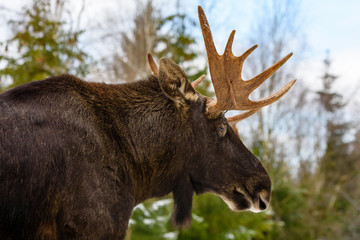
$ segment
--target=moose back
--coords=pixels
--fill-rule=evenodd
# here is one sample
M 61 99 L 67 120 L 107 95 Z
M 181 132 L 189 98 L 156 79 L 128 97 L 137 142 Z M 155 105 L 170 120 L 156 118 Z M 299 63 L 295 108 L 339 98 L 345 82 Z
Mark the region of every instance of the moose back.
M 174 226 L 188 226 L 191 222 L 192 195 L 210 192 L 218 195 L 235 211 L 248 210 L 261 211 L 266 209 L 270 200 L 271 181 L 261 163 L 243 144 L 224 116 L 224 111 L 230 109 L 248 110 L 244 114 L 228 121 L 236 121 L 255 112 L 261 107 L 275 101 L 288 91 L 289 85 L 266 100 L 266 104 L 259 102 L 240 104 L 239 95 L 235 98 L 225 96 L 227 84 L 219 85 L 219 77 L 222 73 L 210 68 L 212 79 L 217 97 L 217 101 L 202 95 L 195 90 L 195 84 L 191 84 L 182 69 L 169 59 L 161 58 L 159 67 L 149 58 L 154 74 L 147 79 L 135 83 L 115 85 L 86 82 L 70 75 L 64 75 L 22 85 L 0 94 L 0 239 L 124 239 L 132 209 L 144 200 L 172 193 L 174 200 L 172 219 Z M 200 7 L 199 16 L 202 26 L 208 22 Z M 269 69 L 273 72 L 279 67 L 278 63 Z M 232 63 L 222 62 L 230 69 Z M 247 99 L 248 95 L 244 94 L 241 99 Z M 226 51 L 231 52 L 231 43 Z M 209 35 L 203 30 L 204 38 Z M 263 82 L 264 78 L 253 80 Z

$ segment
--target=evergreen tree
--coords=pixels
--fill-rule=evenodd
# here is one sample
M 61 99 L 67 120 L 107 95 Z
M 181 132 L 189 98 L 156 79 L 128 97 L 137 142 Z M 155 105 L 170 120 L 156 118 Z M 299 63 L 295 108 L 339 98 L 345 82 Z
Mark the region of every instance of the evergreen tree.
M 346 213 L 351 207 L 351 203 L 348 198 L 352 193 L 348 192 L 349 186 L 351 189 L 359 185 L 351 180 L 359 173 L 356 170 L 357 160 L 352 157 L 350 150 L 350 143 L 345 141 L 345 136 L 348 132 L 349 128 L 349 122 L 345 121 L 343 112 L 345 105 L 342 95 L 333 90 L 333 85 L 339 77 L 330 72 L 331 66 L 331 61 L 328 55 L 324 61 L 325 69 L 325 74 L 321 77 L 323 84 L 323 89 L 318 92 L 318 100 L 323 111 L 326 124 L 326 131 L 327 131 L 325 152 L 319 160 L 315 178 L 317 185 L 314 191 L 313 201 L 311 205 L 311 215 L 313 228 L 312 235 L 316 239 L 320 238 L 333 239 L 346 239 L 346 229 L 348 223 Z
M 80 31 L 73 31 L 68 27 L 67 23 L 62 21 L 58 11 L 56 15 L 52 10 L 62 11 L 63 1 L 56 1 L 55 6 L 46 0 L 34 0 L 32 4 L 29 8 L 24 8 L 24 12 L 21 20 L 12 20 L 8 22 L 11 27 L 13 32 L 13 36 L 5 42 L 1 44 L 5 51 L 1 51 L 0 56 L 0 61 L 4 67 L 0 71 L 0 88 L 12 87 L 26 82 L 43 79 L 50 76 L 68 73 L 83 76 L 88 72 L 88 65 L 86 62 L 87 54 L 80 49 L 78 45 L 80 35 L 84 32 Z

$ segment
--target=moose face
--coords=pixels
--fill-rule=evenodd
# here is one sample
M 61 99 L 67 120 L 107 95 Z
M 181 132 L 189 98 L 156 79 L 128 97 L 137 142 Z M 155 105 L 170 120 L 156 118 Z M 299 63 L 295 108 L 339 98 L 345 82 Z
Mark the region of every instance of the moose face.
M 190 175 L 193 187 L 196 193 L 210 192 L 220 196 L 228 205 L 233 211 L 250 210 L 256 212 L 265 210 L 269 203 L 271 188 L 271 182 L 268 175 L 258 159 L 249 151 L 241 141 L 237 134 L 229 124 L 223 113 L 220 113 L 219 116 L 210 118 L 205 109 L 206 99 L 203 106 L 196 105 L 193 110 L 194 134 L 197 138 L 199 152 L 193 161 Z
M 189 166 L 189 173 L 192 187 L 196 193 L 211 192 L 220 196 L 229 206 L 232 210 L 237 211 L 246 210 L 261 211 L 267 208 L 269 201 L 271 189 L 271 182 L 268 175 L 258 159 L 246 148 L 226 119 L 223 111 L 209 112 L 208 108 L 214 102 L 211 98 L 205 97 L 196 92 L 181 68 L 169 59 L 164 58 L 160 60 L 160 67 L 158 79 L 161 88 L 164 94 L 172 100 L 182 116 L 183 121 L 187 122 L 186 126 L 191 129 L 186 132 L 192 132 L 194 145 Z

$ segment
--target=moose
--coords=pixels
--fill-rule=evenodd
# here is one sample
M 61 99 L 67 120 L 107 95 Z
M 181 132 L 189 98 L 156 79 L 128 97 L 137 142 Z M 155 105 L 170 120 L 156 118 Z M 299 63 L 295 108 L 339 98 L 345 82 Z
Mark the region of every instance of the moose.
M 0 95 L 0 239 L 124 239 L 133 207 L 147 199 L 172 193 L 174 204 L 172 221 L 175 226 L 182 227 L 191 225 L 192 194 L 212 193 L 220 196 L 233 211 L 251 210 L 255 212 L 262 211 L 268 207 L 271 191 L 271 180 L 260 162 L 244 145 L 230 124 L 250 116 L 261 108 L 278 100 L 291 88 L 295 81 L 291 81 L 278 91 L 263 100 L 249 101 L 249 94 L 260 85 L 290 58 L 290 54 L 254 78 L 244 81 L 241 76 L 243 62 L 256 47 L 252 47 L 239 57 L 234 56 L 231 49 L 235 31 L 231 33 L 223 55 L 219 55 L 216 51 L 208 22 L 203 9 L 199 6 L 199 18 L 207 53 L 210 72 L 217 100 L 202 95 L 195 89 L 205 76 L 191 83 L 181 68 L 170 59 L 161 58 L 158 67 L 152 57 L 148 55 L 149 64 L 153 74 L 146 79 L 134 83 L 116 84 L 90 83 L 69 75 L 63 75 L 25 84 L 6 91 Z M 225 110 L 245 110 L 237 116 L 225 117 Z

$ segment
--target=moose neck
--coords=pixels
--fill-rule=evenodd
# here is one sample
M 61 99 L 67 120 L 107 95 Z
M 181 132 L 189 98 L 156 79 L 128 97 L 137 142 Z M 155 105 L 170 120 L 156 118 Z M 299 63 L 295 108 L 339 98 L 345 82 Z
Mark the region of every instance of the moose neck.
M 192 150 L 183 148 L 189 144 L 191 133 L 179 130 L 184 129 L 183 125 L 188 123 L 183 119 L 181 122 L 181 116 L 174 103 L 163 94 L 156 78 L 151 77 L 147 80 L 129 84 L 115 85 L 107 85 L 107 93 L 103 95 L 108 107 L 106 114 L 115 122 L 114 127 L 122 148 L 126 151 L 118 158 L 119 166 L 126 166 L 123 172 L 127 172 L 132 183 L 134 192 L 135 202 L 138 203 L 152 197 L 161 197 L 173 191 L 176 179 L 186 171 L 186 166 L 185 162 L 190 158 L 186 155 Z

